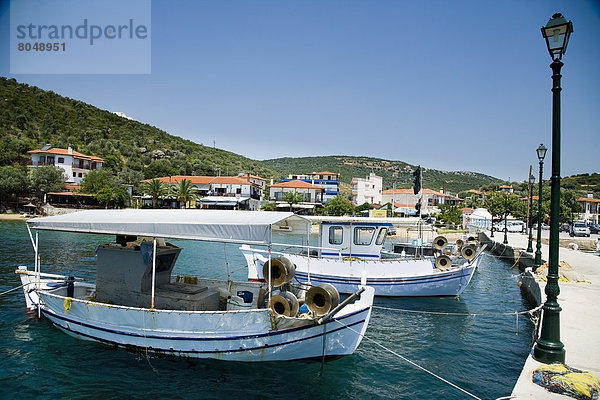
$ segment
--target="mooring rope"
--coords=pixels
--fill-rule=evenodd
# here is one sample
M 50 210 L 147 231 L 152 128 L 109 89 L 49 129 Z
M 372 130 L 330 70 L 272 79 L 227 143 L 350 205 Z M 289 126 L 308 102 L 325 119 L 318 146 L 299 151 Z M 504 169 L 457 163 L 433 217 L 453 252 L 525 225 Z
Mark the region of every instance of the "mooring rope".
M 453 387 L 471 397 L 475 399 L 482 400 L 481 398 L 471 393 L 446 379 L 440 376 L 420 365 L 390 349 L 380 343 L 361 333 L 349 326 L 336 319 L 333 320 L 346 328 L 361 336 L 362 338 L 367 340 L 380 347 L 386 351 L 392 354 L 406 362 L 423 371 L 441 381 Z
M 472 317 L 483 316 L 507 316 L 529 314 L 533 313 L 537 311 L 542 308 L 542 305 L 529 310 L 511 312 L 497 313 L 488 312 L 480 313 L 457 313 L 451 312 L 429 311 L 415 310 L 403 309 L 399 309 L 387 307 L 377 306 L 372 306 L 373 309 L 379 309 L 389 311 L 393 311 L 411 313 L 429 314 L 436 315 L 459 316 L 468 316 Z
M 7 294 L 19 289 L 23 288 L 26 284 L 24 284 L 19 286 L 18 286 L 1 293 L 0 292 L 0 296 Z M 29 284 L 28 282 L 27 284 Z

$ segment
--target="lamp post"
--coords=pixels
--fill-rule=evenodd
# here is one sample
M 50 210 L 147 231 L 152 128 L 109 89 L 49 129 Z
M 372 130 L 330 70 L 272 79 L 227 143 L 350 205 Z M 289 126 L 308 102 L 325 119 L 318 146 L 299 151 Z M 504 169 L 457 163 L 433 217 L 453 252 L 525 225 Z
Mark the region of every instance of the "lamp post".
M 543 163 L 547 150 L 547 148 L 542 144 L 536 149 L 539 162 L 539 180 L 538 184 L 539 188 L 538 193 L 538 200 L 537 223 L 537 234 L 536 249 L 534 261 L 533 271 L 535 272 L 541 265 L 541 220 L 542 200 L 543 178 Z
M 494 238 L 494 233 L 493 216 L 493 199 L 494 198 L 490 197 L 490 213 L 492 217 L 491 220 L 491 233 L 490 237 Z
M 573 31 L 572 21 L 568 21 L 559 13 L 555 13 L 543 29 L 542 33 L 553 61 L 550 66 L 553 73 L 552 78 L 553 82 L 552 131 L 552 165 L 551 188 L 550 234 L 549 247 L 549 264 L 547 280 L 545 291 L 547 298 L 542 308 L 542 323 L 539 337 L 534 347 L 533 356 L 537 361 L 544 363 L 560 362 L 565 363 L 565 351 L 564 346 L 560 339 L 560 314 L 561 308 L 558 303 L 557 298 L 560 293 L 558 282 L 559 242 L 560 188 L 560 94 L 561 90 L 560 81 L 561 77 L 560 70 L 564 64 L 560 61 L 566 49 L 570 35 Z
M 533 175 L 531 173 L 531 165 L 530 168 L 530 173 L 528 182 L 529 184 L 529 196 L 528 219 L 529 231 L 527 252 L 531 253 L 533 252 L 532 243 L 532 217 L 533 213 L 532 206 L 532 198 L 533 196 L 532 191 L 533 193 L 532 187 L 535 179 Z
M 504 235 L 503 244 L 508 244 L 507 233 L 507 226 L 508 206 L 508 194 L 505 194 L 504 211 L 504 217 L 505 221 L 504 231 Z

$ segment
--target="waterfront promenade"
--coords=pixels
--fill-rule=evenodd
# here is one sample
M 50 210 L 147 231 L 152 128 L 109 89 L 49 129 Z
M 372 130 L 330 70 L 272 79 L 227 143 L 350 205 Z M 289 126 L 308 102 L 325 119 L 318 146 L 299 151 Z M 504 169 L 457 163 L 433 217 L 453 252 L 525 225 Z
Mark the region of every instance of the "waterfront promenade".
M 600 256 L 596 253 L 584 252 L 561 247 L 559 251 L 559 259 L 568 263 L 573 269 L 574 275 L 586 282 L 559 282 L 560 292 L 558 301 L 562 309 L 560 317 L 561 340 L 566 351 L 566 365 L 593 374 L 600 379 L 600 312 L 598 308 L 600 304 Z M 552 393 L 532 382 L 532 372 L 542 364 L 534 360 L 530 354 L 525 363 L 520 376 L 512 392 L 512 398 L 521 399 L 567 399 L 571 397 Z M 528 236 L 520 233 L 508 233 L 509 246 L 515 249 L 527 249 Z M 547 261 L 548 255 L 548 245 L 542 245 L 542 258 Z M 546 282 L 538 281 L 542 294 L 542 303 L 546 298 L 544 291 Z M 535 249 L 535 239 L 533 244 Z

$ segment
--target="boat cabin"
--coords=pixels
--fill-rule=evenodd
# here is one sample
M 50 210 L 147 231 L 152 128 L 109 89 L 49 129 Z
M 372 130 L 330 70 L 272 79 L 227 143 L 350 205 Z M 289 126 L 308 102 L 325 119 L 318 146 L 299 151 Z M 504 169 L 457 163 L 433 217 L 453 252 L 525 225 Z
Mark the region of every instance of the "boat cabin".
M 381 252 L 385 242 L 388 230 L 392 227 L 392 223 L 366 222 L 332 222 L 323 221 L 320 226 L 320 248 L 319 252 L 321 257 L 357 257 L 365 259 L 377 259 L 381 258 Z
M 151 303 L 153 261 L 152 263 L 153 242 L 152 238 L 122 237 L 118 236 L 115 243 L 109 243 L 98 246 L 97 255 L 96 301 L 135 307 L 148 307 Z M 171 274 L 182 248 L 157 238 L 155 284 L 155 308 L 160 309 L 198 311 L 217 310 L 219 306 L 219 291 L 205 286 L 180 282 L 172 279 Z

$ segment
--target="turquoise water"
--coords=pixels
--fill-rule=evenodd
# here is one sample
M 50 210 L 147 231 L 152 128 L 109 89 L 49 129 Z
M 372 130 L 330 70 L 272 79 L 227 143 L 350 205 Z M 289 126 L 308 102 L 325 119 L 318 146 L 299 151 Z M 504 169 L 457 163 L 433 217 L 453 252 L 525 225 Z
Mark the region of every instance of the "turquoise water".
M 0 398 L 81 399 L 129 398 L 210 399 L 466 399 L 467 395 L 420 370 L 368 340 L 364 340 L 354 355 L 327 362 L 322 368 L 320 362 L 308 361 L 260 363 L 241 363 L 161 357 L 117 350 L 107 346 L 73 338 L 52 327 L 47 320 L 36 320 L 25 312 L 23 295 L 20 290 L 0 296 Z M 520 295 L 515 275 L 519 272 L 509 265 L 486 254 L 470 285 L 459 299 L 451 298 L 377 298 L 367 336 L 374 341 L 426 368 L 481 398 L 489 399 L 509 395 L 518 377 L 531 345 L 533 325 L 526 317 L 520 315 L 517 326 L 515 316 L 457 316 L 391 311 L 386 308 L 417 311 L 436 311 L 467 314 L 508 313 L 529 308 Z M 94 248 L 108 238 L 102 236 L 40 232 L 42 269 L 46 272 L 69 273 L 94 278 Z M 192 273 L 191 265 L 199 262 L 202 272 L 213 277 L 227 277 L 227 270 L 236 279 L 246 279 L 244 260 L 235 245 L 212 244 L 176 241 L 183 249 L 175 273 Z M 25 225 L 23 221 L 0 221 L 0 235 L 3 245 L 0 254 L 0 293 L 19 285 L 19 279 L 13 272 L 17 265 L 33 266 L 33 253 Z

